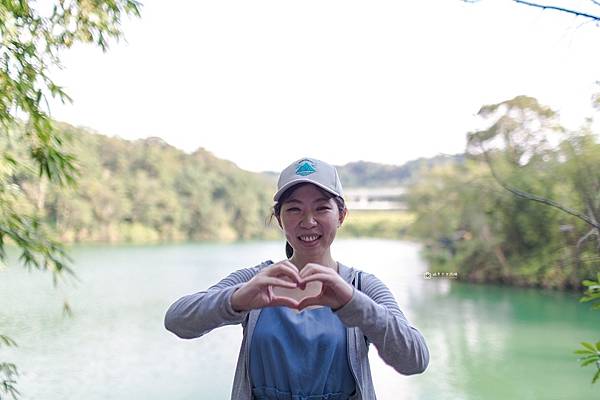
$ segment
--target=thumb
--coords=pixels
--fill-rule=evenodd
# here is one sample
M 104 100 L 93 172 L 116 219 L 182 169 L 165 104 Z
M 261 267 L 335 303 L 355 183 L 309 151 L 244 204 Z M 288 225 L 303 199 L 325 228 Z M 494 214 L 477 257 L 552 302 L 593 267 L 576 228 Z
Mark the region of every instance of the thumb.
M 298 310 L 301 310 L 307 307 L 315 305 L 321 306 L 326 305 L 322 303 L 323 298 L 322 293 L 317 296 L 305 298 L 299 302 L 298 306 Z

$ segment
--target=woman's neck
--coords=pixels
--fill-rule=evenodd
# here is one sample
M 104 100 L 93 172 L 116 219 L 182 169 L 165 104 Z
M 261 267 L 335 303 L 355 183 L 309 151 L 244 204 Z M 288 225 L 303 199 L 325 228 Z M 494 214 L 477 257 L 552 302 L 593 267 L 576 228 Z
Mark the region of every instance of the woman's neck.
M 337 271 L 338 267 L 337 262 L 332 258 L 330 254 L 325 255 L 325 256 L 318 259 L 312 258 L 304 258 L 294 253 L 290 259 L 290 261 L 301 271 L 307 263 L 314 263 L 331 268 Z

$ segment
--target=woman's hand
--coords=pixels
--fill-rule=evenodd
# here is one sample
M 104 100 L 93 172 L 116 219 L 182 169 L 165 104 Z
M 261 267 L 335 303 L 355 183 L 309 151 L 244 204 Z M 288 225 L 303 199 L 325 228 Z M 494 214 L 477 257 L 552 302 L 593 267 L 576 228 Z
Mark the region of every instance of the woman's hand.
M 250 280 L 236 290 L 231 297 L 231 304 L 234 310 L 238 312 L 261 308 L 269 306 L 286 306 L 292 308 L 298 308 L 299 304 L 297 301 L 286 297 L 280 297 L 273 294 L 272 286 L 279 286 L 287 288 L 296 288 L 301 280 L 298 269 L 287 259 L 271 265 L 262 270 Z M 289 280 L 282 279 L 284 277 L 288 278 Z
M 327 267 L 314 263 L 308 263 L 299 274 L 301 279 L 299 283 L 300 288 L 303 289 L 308 282 L 317 281 L 322 283 L 322 292 L 317 296 L 303 299 L 299 304 L 297 308 L 301 310 L 309 306 L 316 305 L 327 306 L 335 310 L 339 309 L 350 301 L 352 297 L 354 288 L 343 279 L 333 268 Z

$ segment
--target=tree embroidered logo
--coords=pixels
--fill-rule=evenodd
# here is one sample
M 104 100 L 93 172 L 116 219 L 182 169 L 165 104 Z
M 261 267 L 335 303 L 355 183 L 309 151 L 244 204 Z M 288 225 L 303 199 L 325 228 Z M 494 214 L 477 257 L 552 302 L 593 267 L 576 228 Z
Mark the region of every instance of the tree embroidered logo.
M 296 175 L 306 176 L 316 172 L 315 167 L 314 169 L 315 164 L 313 161 L 306 159 L 302 159 L 304 160 L 299 161 L 299 165 L 296 169 Z

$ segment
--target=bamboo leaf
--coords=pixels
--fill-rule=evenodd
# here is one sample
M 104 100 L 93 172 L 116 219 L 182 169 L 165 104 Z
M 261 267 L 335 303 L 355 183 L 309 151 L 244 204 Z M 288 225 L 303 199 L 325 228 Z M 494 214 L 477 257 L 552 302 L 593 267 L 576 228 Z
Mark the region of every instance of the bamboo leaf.
M 592 358 L 594 359 L 589 359 L 584 361 L 581 363 L 581 367 L 583 367 L 596 362 L 599 359 L 597 358 Z
M 14 340 L 7 336 L 3 335 L 0 334 L 0 342 L 3 342 L 5 346 L 12 347 L 17 347 L 17 343 Z
M 596 351 L 595 346 L 588 342 L 581 342 L 582 346 L 583 346 L 588 349 L 595 353 Z

